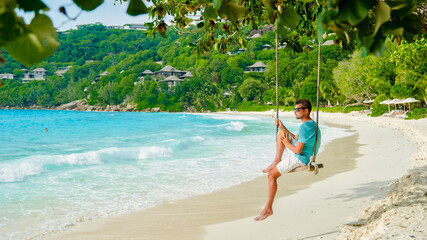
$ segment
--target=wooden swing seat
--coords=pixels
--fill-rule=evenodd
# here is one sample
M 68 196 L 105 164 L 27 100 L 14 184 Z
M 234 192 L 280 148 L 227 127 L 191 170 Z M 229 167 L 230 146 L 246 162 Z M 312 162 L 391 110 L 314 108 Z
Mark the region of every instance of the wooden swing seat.
M 288 172 L 291 172 L 289 173 L 294 172 L 299 172 L 308 170 L 309 171 L 314 171 L 315 169 L 315 167 L 311 165 L 309 166 L 304 166 L 298 167 Z M 323 164 L 317 164 L 318 168 L 323 168 Z

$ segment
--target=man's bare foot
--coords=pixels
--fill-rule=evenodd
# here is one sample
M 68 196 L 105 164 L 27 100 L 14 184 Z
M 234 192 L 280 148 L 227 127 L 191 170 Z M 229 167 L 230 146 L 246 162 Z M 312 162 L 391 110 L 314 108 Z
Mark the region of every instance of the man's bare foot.
M 264 210 L 260 213 L 261 214 L 253 219 L 256 221 L 261 221 L 267 218 L 272 215 L 273 215 L 273 211 L 271 210 Z
M 262 170 L 263 173 L 267 173 L 272 170 L 275 166 L 277 164 L 273 163 L 265 169 Z

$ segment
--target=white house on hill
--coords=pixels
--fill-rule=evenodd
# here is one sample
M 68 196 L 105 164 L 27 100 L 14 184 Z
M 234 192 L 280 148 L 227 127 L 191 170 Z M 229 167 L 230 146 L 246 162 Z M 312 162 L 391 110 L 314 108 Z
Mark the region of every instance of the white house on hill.
M 144 84 L 145 79 L 147 75 L 151 75 L 153 80 L 154 79 L 160 82 L 167 82 L 169 87 L 175 86 L 186 79 L 192 78 L 193 74 L 189 71 L 185 71 L 179 70 L 169 65 L 167 65 L 160 70 L 153 73 L 152 71 L 148 70 L 143 71 L 140 75 L 140 77 L 138 77 L 139 81 L 134 83 L 135 84 L 141 83 Z
M 98 81 L 102 78 L 100 77 L 106 76 L 110 74 L 108 71 L 105 71 L 100 74 L 98 75 L 97 76 L 96 78 L 95 81 Z
M 154 73 L 157 75 L 162 75 L 166 77 L 171 76 L 176 76 L 178 77 L 183 75 L 187 72 L 185 71 L 178 70 L 173 67 L 169 65 L 167 65 L 160 70 Z
M 37 68 L 31 71 L 30 71 L 27 69 L 21 69 L 26 72 L 24 72 L 24 77 L 22 80 L 23 83 L 28 83 L 29 81 L 36 80 L 45 80 L 45 77 L 47 72 L 48 71 L 43 68 Z
M 4 79 L 2 80 L 9 79 L 14 79 L 14 75 L 9 73 L 3 73 L 1 74 L 0 75 L 0 79 Z
M 58 70 L 55 72 L 53 73 L 61 77 L 63 77 L 63 73 L 64 74 L 73 66 L 68 66 L 66 67 L 58 67 Z
M 266 70 L 267 64 L 266 66 L 263 62 L 259 61 L 252 65 L 247 67 L 249 73 L 250 72 L 265 72 Z

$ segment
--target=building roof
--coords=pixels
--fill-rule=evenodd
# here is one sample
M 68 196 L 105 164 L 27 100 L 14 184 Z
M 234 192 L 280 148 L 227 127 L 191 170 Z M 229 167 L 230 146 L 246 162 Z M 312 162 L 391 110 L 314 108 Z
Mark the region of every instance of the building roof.
M 333 45 L 334 43 L 334 41 L 332 40 L 329 40 L 325 41 L 322 45 L 321 43 L 322 46 Z
M 12 75 L 13 77 L 13 74 L 9 73 L 0 73 L 0 75 L 5 76 L 11 76 Z
M 154 74 L 151 70 L 147 69 L 148 70 L 145 70 L 141 73 L 144 74 L 152 74 L 150 75 Z
M 263 47 L 273 47 L 269 44 L 265 44 L 263 45 L 261 46 Z
M 172 75 L 160 81 L 182 81 L 182 79 L 180 79 L 177 77 L 173 75 Z
M 69 70 L 58 70 L 53 74 L 63 74 L 67 72 Z
M 36 71 L 47 72 L 47 70 L 43 68 L 37 68 L 31 71 Z
M 164 67 L 160 70 L 156 72 L 184 72 L 179 70 L 178 70 L 173 67 L 169 65 L 168 65 Z
M 268 66 L 264 64 L 264 63 L 260 61 L 258 62 L 257 62 L 254 64 L 250 66 L 247 67 L 249 68 L 264 67 L 266 67 Z
M 250 37 L 248 37 L 249 39 L 258 38 L 262 36 L 260 33 L 256 33 Z
M 183 75 L 180 77 L 187 78 L 185 77 L 189 78 L 193 76 L 191 72 L 189 71 L 188 71 Z
M 111 74 L 107 71 L 105 71 L 100 74 L 98 75 L 101 76 L 105 76 Z

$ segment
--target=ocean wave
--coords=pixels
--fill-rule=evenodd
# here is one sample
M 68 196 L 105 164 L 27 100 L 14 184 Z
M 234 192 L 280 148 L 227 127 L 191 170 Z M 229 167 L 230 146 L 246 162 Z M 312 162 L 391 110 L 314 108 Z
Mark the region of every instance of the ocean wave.
M 41 173 L 50 171 L 64 165 L 73 166 L 81 166 L 100 165 L 108 162 L 122 160 L 135 160 L 150 159 L 168 157 L 174 153 L 171 147 L 163 147 L 153 146 L 151 147 L 121 148 L 109 148 L 93 151 L 78 153 L 74 153 L 63 155 L 36 155 L 22 159 L 18 162 L 4 164 L 0 164 L 0 182 L 17 182 L 22 181 L 29 177 L 41 174 Z
M 213 119 L 220 120 L 244 120 L 257 121 L 262 120 L 259 118 L 251 116 L 239 115 L 227 115 L 211 114 L 212 115 L 207 115 L 209 116 Z
M 227 130 L 234 131 L 240 131 L 245 127 L 247 126 L 244 123 L 236 121 L 234 121 L 230 122 L 231 123 L 225 125 Z
M 57 163 L 61 164 L 78 165 L 91 165 L 102 164 L 104 159 L 108 159 L 107 158 L 116 156 L 117 157 L 121 155 L 121 151 L 117 148 L 105 148 L 107 149 L 102 149 L 97 151 L 93 151 L 80 153 L 74 153 L 67 155 L 62 155 L 58 156 L 57 161 Z
M 174 153 L 173 152 L 172 148 L 167 147 L 160 147 L 155 146 L 151 147 L 145 147 L 140 149 L 139 153 L 137 158 L 141 160 L 155 158 L 169 157 L 170 156 Z
M 40 174 L 43 170 L 43 165 L 39 163 L 35 162 L 21 162 L 23 163 L 15 164 L 4 164 L 0 165 L 0 182 L 15 182 L 22 181 L 27 177 Z

